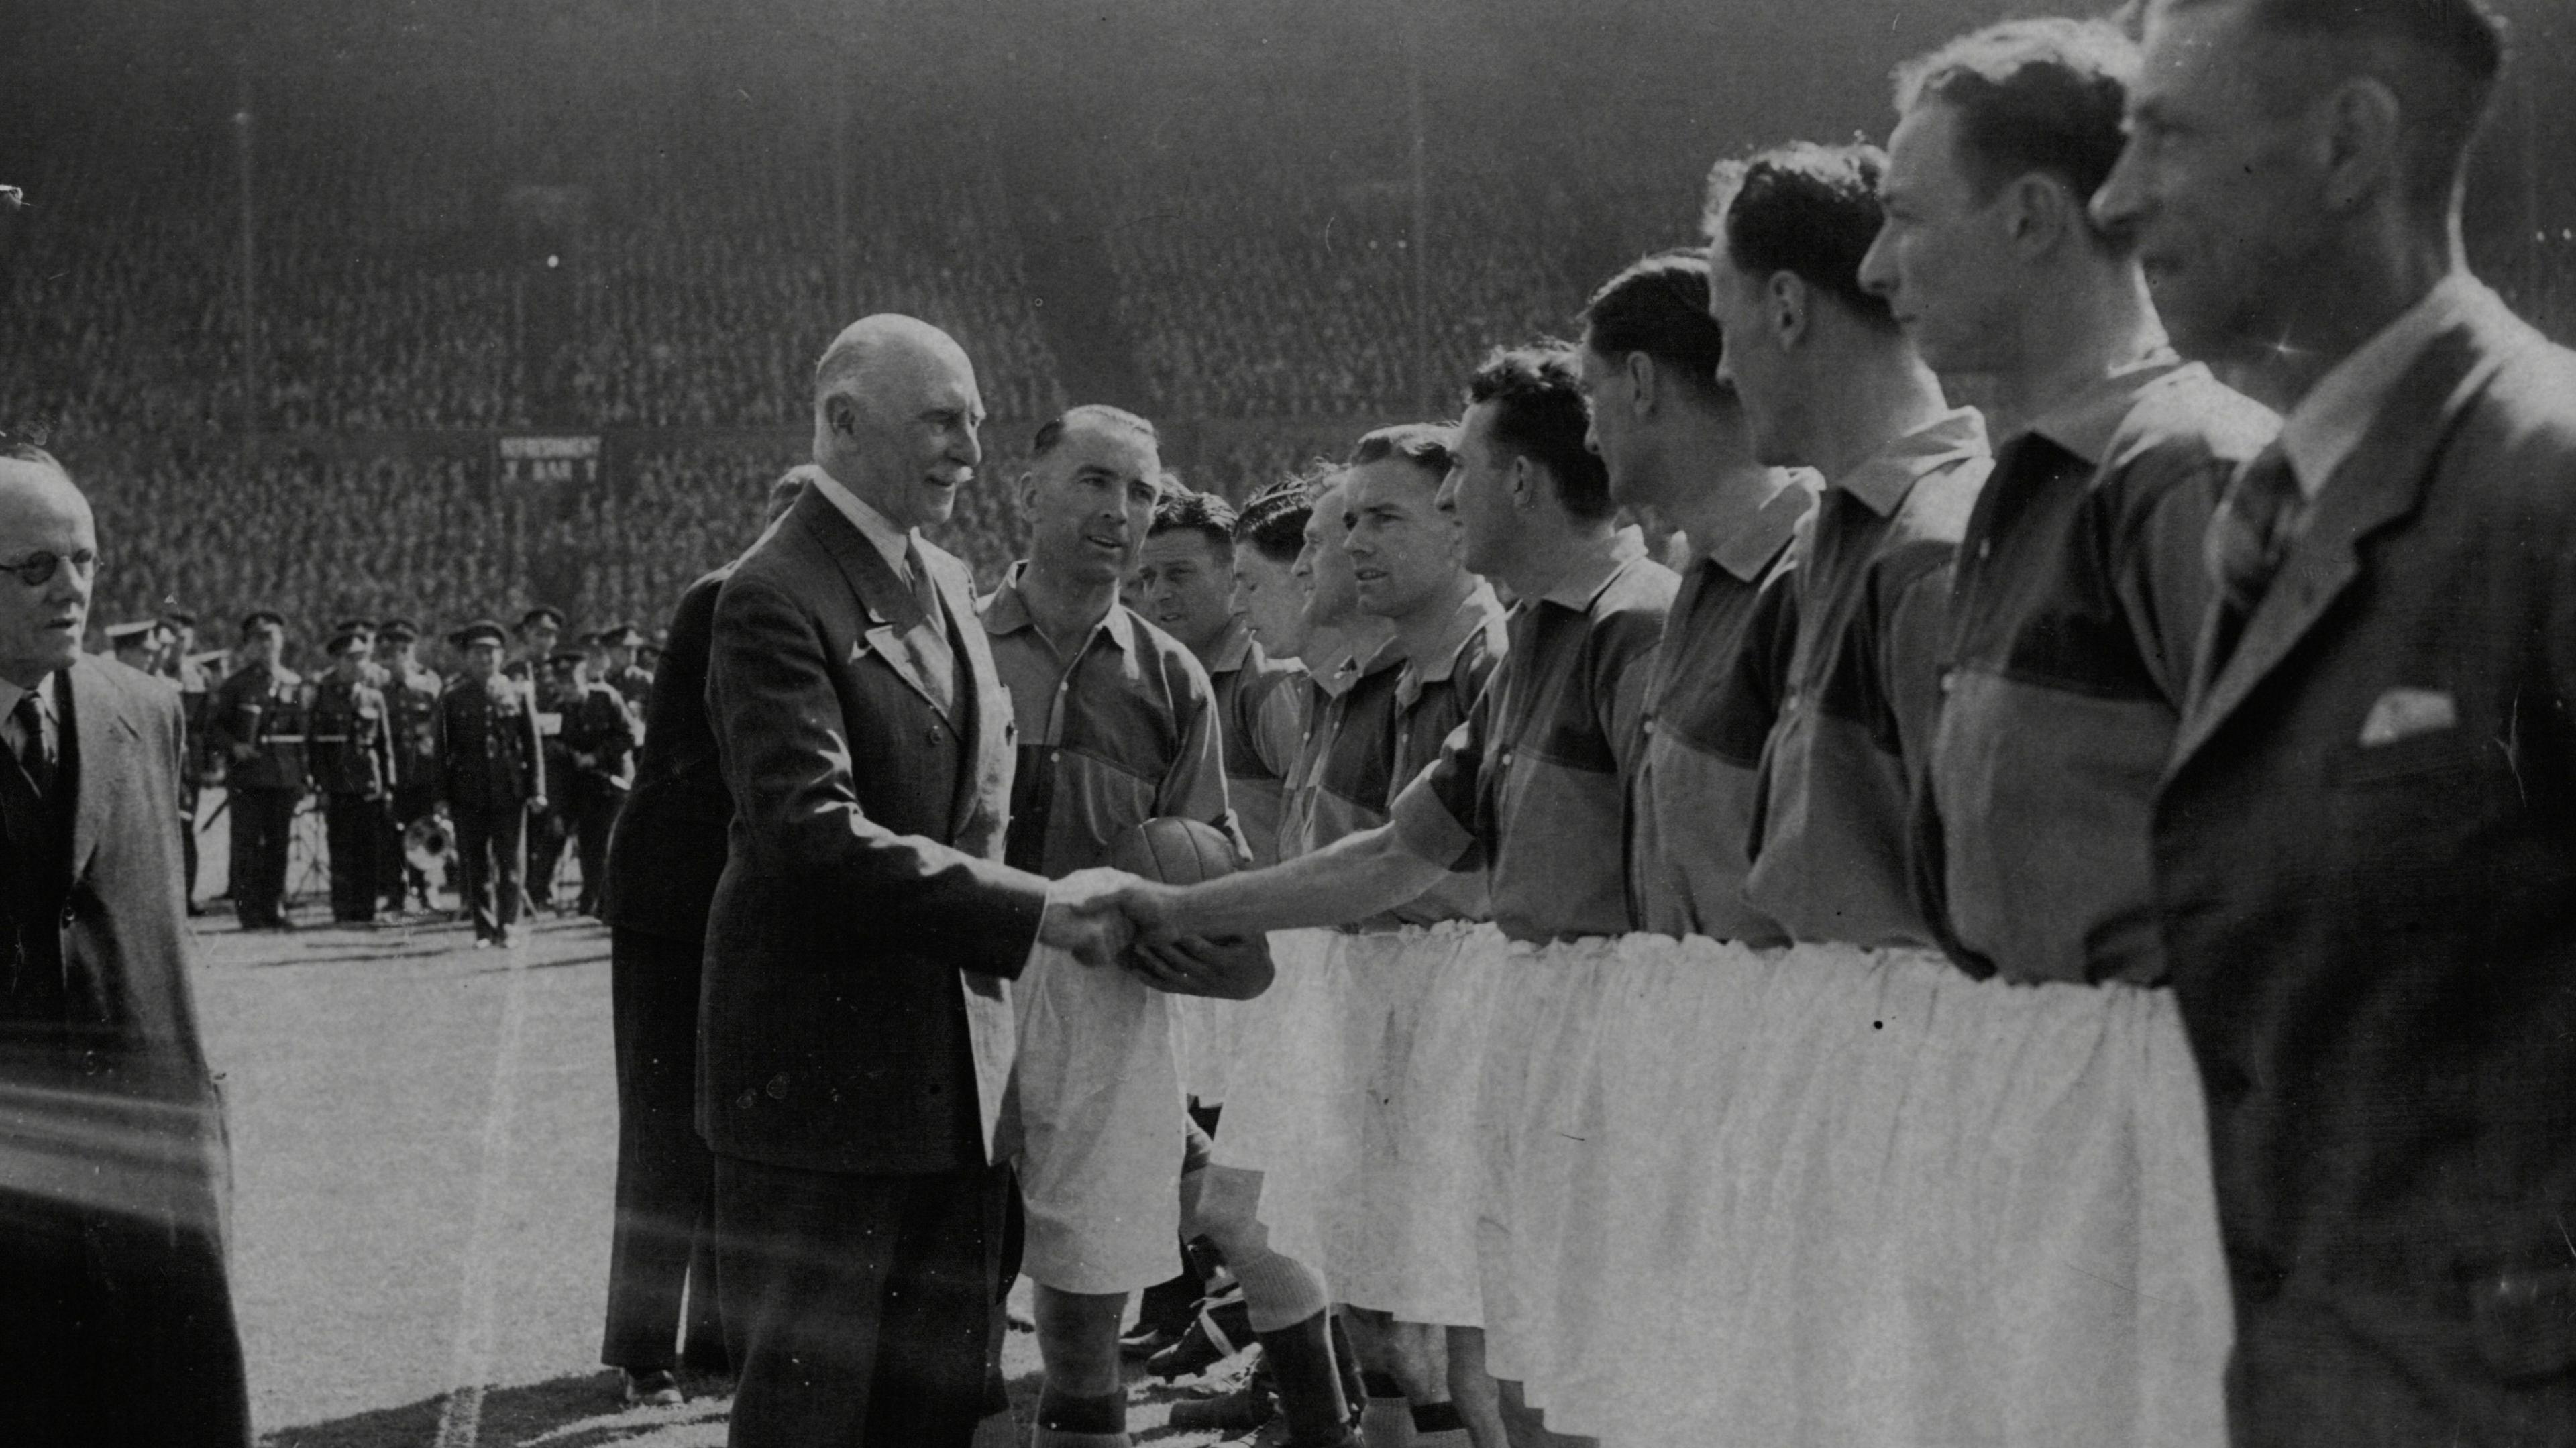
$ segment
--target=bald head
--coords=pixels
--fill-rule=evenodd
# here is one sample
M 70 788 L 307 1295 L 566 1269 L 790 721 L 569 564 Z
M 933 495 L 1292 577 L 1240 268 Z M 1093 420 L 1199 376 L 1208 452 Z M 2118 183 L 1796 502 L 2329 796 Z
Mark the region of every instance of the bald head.
M 79 657 L 95 574 L 97 548 L 93 516 L 87 501 L 57 461 L 40 450 L 22 447 L 0 456 L 0 570 L 0 607 L 0 676 L 27 689 Z M 42 570 L 53 564 L 41 582 L 28 583 L 25 574 Z
M 940 329 L 907 315 L 877 314 L 850 324 L 829 345 L 816 368 L 814 463 L 901 528 L 943 522 L 954 509 L 956 491 L 970 481 L 981 454 L 977 433 L 985 414 L 971 363 L 957 343 Z

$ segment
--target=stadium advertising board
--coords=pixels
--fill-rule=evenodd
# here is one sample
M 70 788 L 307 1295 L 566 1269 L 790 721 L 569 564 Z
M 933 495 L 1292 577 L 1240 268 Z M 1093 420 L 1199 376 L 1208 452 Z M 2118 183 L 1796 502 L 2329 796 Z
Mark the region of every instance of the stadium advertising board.
M 504 484 L 597 484 L 601 479 L 603 439 L 597 434 L 573 435 L 506 435 L 498 438 L 499 477 Z

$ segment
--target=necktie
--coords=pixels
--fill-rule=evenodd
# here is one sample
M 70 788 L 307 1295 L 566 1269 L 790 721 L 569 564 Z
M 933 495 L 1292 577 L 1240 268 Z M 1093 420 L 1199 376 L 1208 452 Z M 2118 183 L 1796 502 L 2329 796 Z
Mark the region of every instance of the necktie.
M 49 800 L 54 786 L 54 752 L 48 732 L 46 704 L 41 683 L 37 689 L 24 694 L 10 716 L 15 735 L 15 751 L 40 800 Z
M 2205 539 L 2205 560 L 2216 588 L 2217 627 L 2213 638 L 2209 672 L 2214 675 L 2224 667 L 2250 618 L 2290 550 L 2306 502 L 2285 452 L 2276 443 L 2259 454 L 2232 478 L 2213 515 Z
M 936 705 L 944 715 L 953 711 L 955 695 L 955 658 L 949 645 L 946 612 L 916 544 L 907 543 L 905 560 L 912 592 L 924 615 L 927 638 L 915 638 L 916 661 Z

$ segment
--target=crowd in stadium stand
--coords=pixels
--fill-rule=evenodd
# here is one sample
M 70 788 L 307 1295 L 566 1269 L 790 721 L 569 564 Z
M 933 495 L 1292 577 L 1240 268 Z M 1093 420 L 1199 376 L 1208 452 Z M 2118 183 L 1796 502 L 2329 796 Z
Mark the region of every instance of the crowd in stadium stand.
M 337 619 L 403 616 L 441 627 L 548 602 L 594 628 L 622 621 L 657 628 L 685 583 L 750 542 L 768 483 L 800 458 L 792 445 L 700 443 L 618 460 L 615 483 L 594 488 L 511 488 L 497 483 L 489 456 L 351 458 L 296 453 L 245 467 L 230 449 L 106 456 L 80 471 L 111 559 L 98 584 L 100 621 L 149 617 L 171 602 L 205 614 L 210 638 L 228 636 L 230 620 L 252 607 L 272 607 L 289 620 L 291 637 L 315 645 Z M 1024 534 L 1006 484 L 1017 464 L 996 458 L 983 485 L 968 490 L 942 541 L 973 563 L 982 582 L 997 580 Z
M 762 484 L 797 458 L 813 357 L 846 314 L 898 309 L 940 322 L 969 348 L 991 413 L 985 485 L 969 490 L 947 540 L 990 582 L 1022 536 L 1010 485 L 1031 424 L 1077 400 L 1042 323 L 1030 258 L 1056 234 L 1097 235 L 1100 270 L 1156 417 L 1186 442 L 1165 450 L 1193 484 L 1237 497 L 1374 422 L 1444 407 L 1451 383 L 1493 339 L 1566 331 L 1587 280 L 1644 249 L 1692 239 L 1689 177 L 1569 163 L 1505 167 L 1449 154 L 1431 168 L 1418 335 L 1410 160 L 1400 149 L 1362 157 L 1259 131 L 1205 136 L 1034 191 L 989 161 L 997 143 L 966 128 L 930 135 L 872 134 L 850 152 L 848 283 L 835 295 L 833 151 L 815 136 L 711 147 L 714 156 L 564 188 L 576 216 L 530 219 L 508 165 L 374 141 L 363 165 L 274 142 L 256 184 L 262 405 L 263 462 L 242 463 L 236 181 L 225 154 L 172 151 L 107 167 L 69 146 L 23 177 L 32 204 L 0 228 L 0 426 L 49 435 L 94 491 L 113 555 L 103 618 L 179 599 L 219 617 L 267 604 L 312 630 L 338 617 L 406 612 L 434 621 L 548 601 L 595 620 L 656 621 L 683 582 L 738 548 Z M 388 436 L 374 457 L 361 439 L 408 430 L 677 428 L 681 435 L 622 443 L 605 488 L 581 498 L 503 494 L 488 444 L 416 448 Z M 2549 237 L 2521 263 L 2489 269 L 2514 305 L 2563 336 L 2576 328 L 2576 237 Z M 570 239 L 547 269 L 549 225 Z

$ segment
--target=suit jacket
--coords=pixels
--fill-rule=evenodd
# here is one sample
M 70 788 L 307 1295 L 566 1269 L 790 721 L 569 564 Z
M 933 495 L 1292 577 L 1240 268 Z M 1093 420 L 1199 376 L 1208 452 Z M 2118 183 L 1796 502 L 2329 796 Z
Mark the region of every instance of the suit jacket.
M 190 984 L 178 816 L 183 727 L 181 699 L 163 682 L 109 659 L 83 656 L 62 673 L 61 764 L 50 806 L 41 806 L 17 761 L 0 754 L 0 902 L 10 959 L 0 1002 L 0 1197 L 77 1219 L 91 1251 L 102 1311 L 122 1341 L 147 1344 L 153 1367 L 122 1408 L 154 1442 L 247 1441 L 239 1343 L 223 1279 L 229 1168 L 220 1101 L 200 1043 Z
M 699 1060 L 699 1128 L 714 1150 L 779 1166 L 870 1174 L 948 1171 L 984 1164 L 1015 1046 L 1006 981 L 1025 967 L 1044 909 L 1046 881 L 1002 864 L 1014 746 L 1012 715 L 976 618 L 966 566 L 928 543 L 919 548 L 944 608 L 957 685 L 951 714 L 934 706 L 917 659 L 930 638 L 922 608 L 875 547 L 817 490 L 809 490 L 722 583 L 712 628 L 708 698 L 722 772 L 735 809 L 708 927 Z
M 2444 330 L 2394 389 L 2361 445 L 2317 495 L 2302 533 L 2221 671 L 2200 662 L 2153 818 L 2153 854 L 2163 942 L 2205 1081 L 2223 1234 L 2239 1302 L 2238 1435 L 2247 1441 L 2328 1441 L 2340 1391 L 2363 1379 L 2407 1388 L 2367 1394 L 2376 1441 L 2481 1441 L 2546 1391 L 2549 1443 L 2576 1426 L 2576 980 L 2576 360 L 2490 301 Z M 2296 1370 L 2263 1368 L 2275 1347 Z
M 688 943 L 702 943 L 714 894 L 725 863 L 732 805 L 723 780 L 705 692 L 711 636 L 719 590 L 734 568 L 729 564 L 697 579 L 683 593 L 670 623 L 667 646 L 644 707 L 644 739 L 631 790 L 611 837 L 603 912 L 612 928 Z

